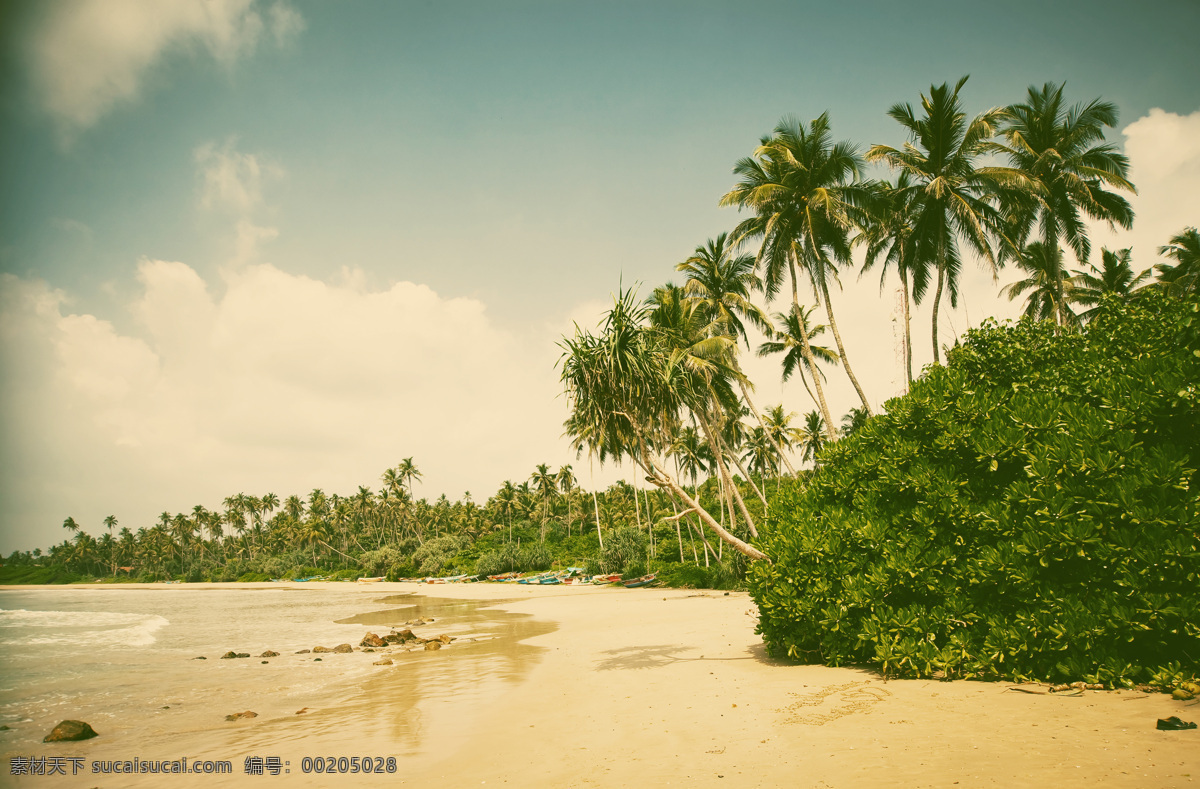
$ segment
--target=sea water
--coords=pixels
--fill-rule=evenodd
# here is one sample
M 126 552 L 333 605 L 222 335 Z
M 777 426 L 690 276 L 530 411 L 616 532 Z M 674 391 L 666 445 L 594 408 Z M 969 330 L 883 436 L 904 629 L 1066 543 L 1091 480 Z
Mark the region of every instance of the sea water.
M 0 785 L 42 785 L 37 777 L 12 778 L 11 759 L 62 753 L 82 758 L 83 773 L 52 778 L 58 786 L 96 786 L 96 776 L 85 774 L 94 760 L 230 760 L 236 777 L 245 778 L 246 757 L 274 757 L 292 764 L 295 779 L 305 755 L 398 758 L 400 770 L 420 757 L 446 752 L 468 731 L 472 711 L 496 698 L 534 663 L 539 650 L 522 642 L 553 627 L 467 601 L 438 599 L 362 585 L 308 584 L 257 587 L 84 587 L 0 590 L 0 723 L 10 728 L 0 732 Z M 443 652 L 391 652 L 392 666 L 374 666 L 380 653 L 296 654 L 316 646 L 357 645 L 368 630 L 381 633 L 421 617 L 435 623 L 412 628 L 425 637 L 451 634 L 457 641 Z M 80 743 L 42 744 L 41 738 L 63 719 L 86 720 L 102 736 Z M 162 776 L 121 776 L 116 786 L 154 785 Z M 201 777 L 177 776 L 170 785 L 201 785 Z M 257 717 L 228 722 L 224 716 L 251 710 Z M 251 658 L 221 659 L 228 651 L 251 654 Z M 278 657 L 260 657 L 267 650 L 280 653 Z

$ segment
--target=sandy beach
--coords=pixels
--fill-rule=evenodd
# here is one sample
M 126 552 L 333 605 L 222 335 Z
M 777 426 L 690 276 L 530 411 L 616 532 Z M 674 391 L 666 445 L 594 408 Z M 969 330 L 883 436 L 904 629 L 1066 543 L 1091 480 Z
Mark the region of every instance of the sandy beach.
M 170 753 L 233 757 L 234 775 L 220 785 L 422 785 L 843 787 L 1056 786 L 1172 787 L 1193 785 L 1200 774 L 1200 731 L 1157 732 L 1156 718 L 1200 719 L 1200 705 L 1134 691 L 1085 691 L 1077 695 L 1050 695 L 1042 685 L 1015 692 L 1011 683 L 885 681 L 871 671 L 785 664 L 767 659 L 755 627 L 755 606 L 746 594 L 685 590 L 469 585 L 375 584 L 363 593 L 374 599 L 436 605 L 451 614 L 426 632 L 444 627 L 458 639 L 442 651 L 392 652 L 393 665 L 370 666 L 379 654 L 332 656 L 322 666 L 371 668 L 354 680 L 351 695 L 313 699 L 311 712 L 297 719 L 294 698 L 220 699 L 218 705 L 254 704 L 260 718 L 172 734 Z M 400 764 L 395 775 L 298 775 L 301 755 L 349 756 L 362 753 L 395 754 Z M 19 786 L 212 786 L 214 776 L 80 776 L 76 779 L 15 778 Z M 94 741 L 38 746 L 38 754 L 81 754 L 89 760 L 133 751 L 134 744 L 103 732 Z M 243 755 L 273 751 L 293 761 L 288 778 L 244 775 Z M 385 633 L 387 617 L 364 609 L 361 630 Z M 348 588 L 348 584 L 304 585 L 311 596 Z M 283 655 L 280 666 L 311 660 L 311 655 Z M 504 656 L 499 669 L 480 661 L 488 654 Z M 195 671 L 214 670 L 212 660 Z

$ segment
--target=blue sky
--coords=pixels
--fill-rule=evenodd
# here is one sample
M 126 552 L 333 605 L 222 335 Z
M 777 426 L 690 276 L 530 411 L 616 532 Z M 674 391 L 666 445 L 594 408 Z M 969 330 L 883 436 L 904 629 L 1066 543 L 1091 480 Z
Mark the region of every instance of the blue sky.
M 694 247 L 738 222 L 716 202 L 733 184 L 731 168 L 786 113 L 809 119 L 829 110 L 836 138 L 899 145 L 904 138 L 886 108 L 969 73 L 964 95 L 969 112 L 1022 99 L 1026 85 L 1065 81 L 1072 101 L 1103 97 L 1118 104 L 1122 122 L 1108 135 L 1133 158 L 1139 222 L 1111 244 L 1133 245 L 1135 263 L 1147 267 L 1168 235 L 1200 220 L 1195 196 L 1200 175 L 1200 53 L 1190 35 L 1200 21 L 1195 2 L 978 4 L 954 2 L 796 3 L 355 3 L 58 1 L 6 10 L 0 126 L 0 235 L 3 459 L 11 470 L 0 489 L 0 550 L 48 544 L 69 514 L 96 533 L 108 513 L 131 527 L 235 493 L 351 492 L 410 455 L 426 475 L 420 494 L 486 497 L 506 478 L 522 480 L 537 462 L 577 464 L 560 435 L 565 406 L 557 395 L 555 340 L 576 321 L 593 322 L 620 281 L 662 284 Z M 868 394 L 879 404 L 895 393 L 889 294 L 847 272 L 842 297 L 850 358 L 863 354 Z M 951 336 L 989 315 L 1015 315 L 990 278 L 975 271 L 964 283 L 964 307 L 945 319 Z M 800 413 L 813 407 L 766 363 L 750 371 L 763 397 Z M 834 382 L 834 411 L 853 405 L 850 389 Z

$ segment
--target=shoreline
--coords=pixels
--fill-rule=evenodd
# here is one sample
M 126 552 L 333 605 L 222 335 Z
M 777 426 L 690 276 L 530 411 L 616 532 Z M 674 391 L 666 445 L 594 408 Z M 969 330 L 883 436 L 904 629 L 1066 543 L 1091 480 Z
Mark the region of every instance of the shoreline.
M 364 599 L 416 593 L 414 601 L 471 601 L 478 628 L 502 621 L 537 624 L 490 642 L 459 645 L 380 667 L 358 682 L 343 703 L 303 723 L 262 718 L 231 725 L 218 736 L 196 733 L 191 758 L 216 758 L 222 749 L 234 756 L 234 785 L 272 779 L 242 775 L 241 760 L 267 743 L 286 747 L 294 766 L 288 785 L 511 784 L 582 786 L 652 785 L 793 787 L 1053 785 L 1058 786 L 1193 786 L 1200 777 L 1200 731 L 1156 732 L 1156 718 L 1200 719 L 1200 705 L 1136 691 L 1085 691 L 1076 696 L 1012 692 L 1013 684 L 970 681 L 884 680 L 870 670 L 789 664 L 767 658 L 755 630 L 755 606 L 746 593 L 694 590 L 387 582 L 363 586 Z M 297 776 L 296 763 L 302 756 L 370 754 L 399 756 L 400 772 L 387 776 Z M 119 588 L 153 590 L 279 589 L 287 584 L 51 585 L 47 589 Z M 480 674 L 478 656 L 503 648 L 521 652 Z M 100 737 L 86 744 L 101 760 L 128 746 Z M 211 776 L 174 776 L 171 786 L 211 785 Z M 291 584 L 315 594 L 346 583 Z M 438 696 L 449 675 L 460 683 Z M 78 786 L 95 786 L 97 777 L 85 776 Z

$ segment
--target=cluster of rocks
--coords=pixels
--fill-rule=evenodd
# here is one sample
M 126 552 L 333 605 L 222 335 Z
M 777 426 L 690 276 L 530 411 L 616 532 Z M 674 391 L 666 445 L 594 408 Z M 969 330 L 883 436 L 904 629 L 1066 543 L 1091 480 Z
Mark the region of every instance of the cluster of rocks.
M 455 637 L 445 634 L 432 638 L 423 638 L 414 634 L 410 627 L 398 631 L 394 630 L 382 636 L 368 631 L 357 648 L 347 643 L 340 644 L 334 647 L 316 646 L 310 649 L 301 649 L 294 653 L 298 655 L 317 654 L 344 654 L 359 650 L 366 652 L 373 652 L 391 647 L 400 647 L 410 651 L 415 648 L 422 648 L 427 651 L 438 650 L 454 641 Z M 235 659 L 250 658 L 251 654 L 230 651 L 221 656 L 221 659 Z M 404 624 L 410 626 L 430 625 L 435 620 L 431 618 L 418 618 Z M 264 658 L 278 657 L 280 653 L 271 650 L 267 650 L 257 657 Z M 390 657 L 375 661 L 374 665 L 393 665 Z M 252 717 L 243 713 L 227 718 L 232 721 L 238 717 Z M 207 658 L 201 656 L 193 659 L 203 660 Z M 319 661 L 319 657 L 313 659 Z

